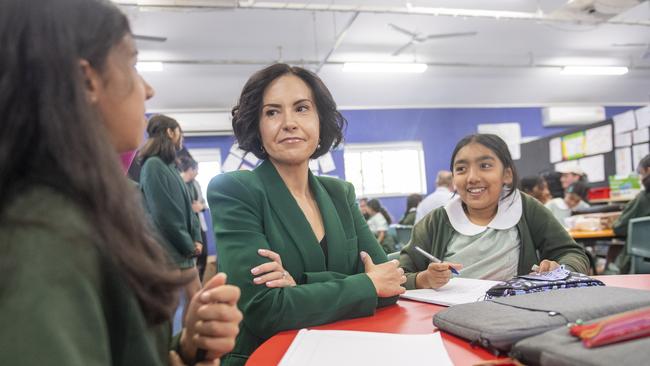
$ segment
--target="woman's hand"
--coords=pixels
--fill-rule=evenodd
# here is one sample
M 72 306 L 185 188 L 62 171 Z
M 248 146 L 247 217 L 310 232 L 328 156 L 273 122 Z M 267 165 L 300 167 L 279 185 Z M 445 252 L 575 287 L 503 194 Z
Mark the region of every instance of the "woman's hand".
M 366 274 L 370 279 L 375 287 L 378 297 L 390 297 L 405 293 L 405 288 L 400 285 L 406 282 L 406 279 L 403 269 L 399 267 L 399 263 L 397 260 L 393 260 L 380 264 L 374 264 L 371 257 L 365 252 L 363 251 L 359 254 L 364 265 Z
M 427 270 L 417 273 L 415 283 L 417 289 L 436 289 L 442 287 L 450 280 L 452 273 L 449 267 L 452 267 L 458 270 L 462 269 L 462 264 L 452 263 L 433 263 L 433 262 L 428 265 Z
M 234 348 L 236 336 L 239 332 L 239 324 L 243 317 L 237 306 L 240 295 L 240 291 L 238 287 L 226 284 L 226 274 L 219 273 L 207 282 L 202 290 L 198 292 L 189 303 L 186 318 L 185 327 L 182 331 L 180 340 L 182 360 L 194 360 L 198 348 L 206 350 L 206 360 L 214 360 L 229 352 Z
M 253 282 L 258 285 L 264 284 L 268 287 L 274 288 L 287 287 L 292 287 L 297 285 L 290 273 L 283 268 L 280 255 L 272 251 L 264 249 L 258 249 L 258 255 L 271 259 L 271 261 L 258 266 L 251 269 L 251 273 L 255 276 Z
M 537 269 L 533 272 L 539 273 L 552 271 L 560 267 L 560 264 L 557 262 L 545 259 L 544 259 L 537 265 Z
M 187 366 L 187 365 L 176 352 L 172 351 L 170 351 L 169 356 L 169 365 L 172 366 Z M 197 366 L 218 366 L 220 365 L 220 361 L 219 359 L 215 359 L 213 360 L 200 362 L 193 365 Z

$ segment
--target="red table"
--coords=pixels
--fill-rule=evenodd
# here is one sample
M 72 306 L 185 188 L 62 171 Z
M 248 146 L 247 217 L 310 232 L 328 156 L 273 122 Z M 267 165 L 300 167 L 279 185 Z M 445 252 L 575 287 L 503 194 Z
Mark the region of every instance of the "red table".
M 309 328 L 313 329 L 366 331 L 411 334 L 427 334 L 434 331 L 432 320 L 433 315 L 446 307 L 436 305 L 405 300 L 400 300 L 396 305 L 377 310 L 374 316 L 340 321 L 320 326 Z M 264 342 L 251 356 L 246 364 L 248 366 L 274 366 L 278 364 L 297 333 L 297 330 L 281 332 Z M 444 332 L 442 332 L 443 341 L 452 361 L 457 365 L 471 365 L 486 360 L 492 360 L 497 358 L 485 350 L 479 347 L 474 348 L 466 341 Z M 595 276 L 609 286 L 623 287 L 650 290 L 650 275 L 621 275 L 617 276 Z

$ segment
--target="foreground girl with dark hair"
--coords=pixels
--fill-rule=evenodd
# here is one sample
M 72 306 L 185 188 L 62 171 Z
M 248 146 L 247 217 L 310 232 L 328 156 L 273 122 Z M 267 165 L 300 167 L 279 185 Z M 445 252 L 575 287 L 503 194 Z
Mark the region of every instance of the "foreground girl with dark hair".
M 0 3 L 0 198 L 0 365 L 160 365 L 169 363 L 170 319 L 177 302 L 176 293 L 189 280 L 170 269 L 167 257 L 146 223 L 140 195 L 122 173 L 118 153 L 135 149 L 142 140 L 144 125 L 144 102 L 153 95 L 153 90 L 135 71 L 136 50 L 126 17 L 110 2 L 95 0 L 7 0 Z M 224 284 L 225 276 L 221 274 L 191 301 L 187 325 L 178 340 L 173 364 L 194 362 L 198 347 L 206 349 L 208 358 L 213 359 L 231 349 L 241 315 L 237 309 L 238 289 Z
M 535 264 L 539 264 L 539 271 L 549 271 L 564 263 L 574 271 L 588 273 L 589 262 L 584 250 L 573 240 L 559 222 L 535 199 L 519 191 L 517 187 L 517 173 L 506 143 L 496 135 L 476 133 L 460 140 L 453 151 L 450 166 L 456 191 L 455 196 L 446 205 L 431 212 L 415 225 L 409 245 L 401 251 L 400 263 L 407 274 L 406 289 L 421 288 L 439 288 L 449 281 L 451 274 L 450 267 L 463 270 L 459 273 L 462 277 L 498 280 L 506 280 L 518 275 L 529 273 Z M 416 245 L 445 262 L 431 263 L 414 249 Z

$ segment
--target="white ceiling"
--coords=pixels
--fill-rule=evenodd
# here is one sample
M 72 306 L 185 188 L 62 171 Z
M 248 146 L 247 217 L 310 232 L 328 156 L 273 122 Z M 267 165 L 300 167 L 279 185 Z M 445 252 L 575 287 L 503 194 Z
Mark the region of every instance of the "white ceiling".
M 638 104 L 650 102 L 650 55 L 642 60 L 650 42 L 650 1 L 634 5 L 639 0 L 575 0 L 573 4 L 580 3 L 617 8 L 629 3 L 633 6 L 604 22 L 594 23 L 586 13 L 579 12 L 559 21 L 557 9 L 567 9 L 566 0 L 541 0 L 367 1 L 316 0 L 269 2 L 222 0 L 201 0 L 202 4 L 231 3 L 232 8 L 188 7 L 193 1 L 169 0 L 115 1 L 182 5 L 167 8 L 123 5 L 136 34 L 167 37 L 167 42 L 138 41 L 140 60 L 165 61 L 165 71 L 143 74 L 156 90 L 156 97 L 148 103 L 149 110 L 196 109 L 228 109 L 235 103 L 246 80 L 255 71 L 270 63 L 280 60 L 303 65 L 315 71 L 322 62 L 319 73 L 332 92 L 339 106 L 346 108 L 441 106 L 585 104 Z M 424 74 L 359 74 L 343 73 L 341 63 L 351 61 L 380 62 L 423 62 L 430 65 Z M 623 76 L 559 76 L 559 66 L 566 65 L 617 65 L 630 67 L 630 72 Z M 431 34 L 476 31 L 476 36 L 428 40 L 396 56 L 390 55 L 409 41 L 409 37 L 392 29 L 388 23 L 426 35 Z M 469 11 L 477 9 L 507 11 L 534 18 L 526 20 L 496 18 L 494 13 L 480 16 Z M 292 6 L 329 7 L 333 10 L 272 10 L 273 6 Z M 412 11 L 455 13 L 459 16 L 407 14 L 410 5 Z M 343 11 L 345 6 L 354 6 L 359 12 Z M 619 47 L 613 44 L 634 44 Z

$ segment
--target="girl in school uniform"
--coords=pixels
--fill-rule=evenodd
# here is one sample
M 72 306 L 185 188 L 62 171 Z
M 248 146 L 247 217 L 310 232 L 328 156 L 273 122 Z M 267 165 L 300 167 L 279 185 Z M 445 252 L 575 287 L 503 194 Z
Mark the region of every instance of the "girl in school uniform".
M 536 263 L 541 271 L 553 270 L 563 264 L 575 271 L 586 273 L 589 267 L 589 261 L 584 251 L 569 235 L 559 222 L 535 199 L 519 191 L 516 186 L 517 174 L 507 146 L 499 136 L 488 134 L 475 134 L 463 138 L 456 146 L 452 154 L 451 167 L 456 194 L 446 205 L 431 212 L 415 225 L 410 242 L 401 252 L 400 263 L 407 276 L 406 289 L 438 288 L 446 284 L 451 276 L 450 267 L 460 270 L 461 277 L 496 280 L 506 280 L 518 275 L 529 273 Z M 444 262 L 432 263 L 415 249 L 416 245 Z
M 0 200 L 0 365 L 165 365 L 194 364 L 199 346 L 213 359 L 232 349 L 241 315 L 236 306 L 240 290 L 225 283 L 225 275 L 216 276 L 190 303 L 186 327 L 172 345 L 170 319 L 177 302 L 177 291 L 189 280 L 169 267 L 166 254 L 155 239 L 146 221 L 139 194 L 125 176 L 119 161 L 119 153 L 135 150 L 143 138 L 145 101 L 153 96 L 153 90 L 135 70 L 137 52 L 126 16 L 111 2 L 96 0 L 2 0 L 0 7 Z
M 588 208 L 591 206 L 585 201 L 588 189 L 584 183 L 580 182 L 574 182 L 567 187 L 563 198 L 555 198 L 546 203 L 545 205 L 553 214 L 559 222 L 565 225 L 565 219 L 572 215 L 572 211 Z
M 392 220 L 389 214 L 377 199 L 372 199 L 367 202 L 367 210 L 370 217 L 367 221 L 368 227 L 375 236 L 377 240 L 387 254 L 394 252 L 395 241 L 388 233 L 389 225 L 391 224 Z

